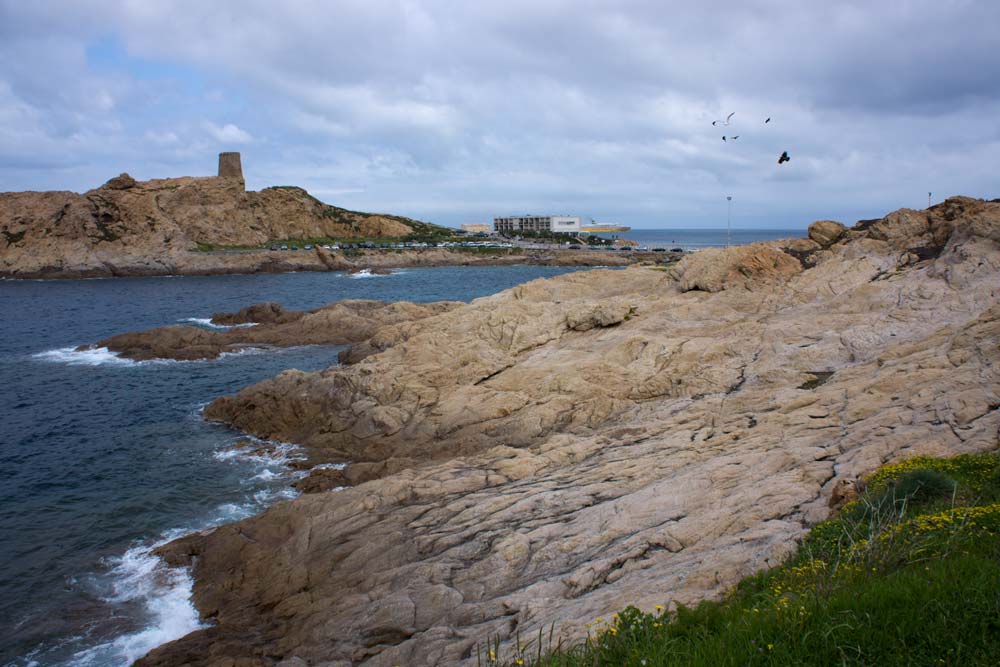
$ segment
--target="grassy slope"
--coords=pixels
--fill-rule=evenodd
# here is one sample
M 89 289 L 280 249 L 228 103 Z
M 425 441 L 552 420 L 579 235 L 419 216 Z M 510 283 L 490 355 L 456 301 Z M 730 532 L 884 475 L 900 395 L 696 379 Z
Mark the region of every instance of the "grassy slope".
M 704 602 L 694 609 L 680 607 L 673 615 L 658 607 L 649 614 L 630 607 L 611 619 L 597 619 L 587 642 L 567 648 L 555 647 L 540 655 L 537 647 L 548 644 L 543 636 L 524 642 L 525 648 L 513 655 L 499 656 L 495 645 L 481 648 L 481 664 L 605 665 L 1000 665 L 1000 453 L 945 459 L 918 458 L 880 469 L 867 480 L 867 491 L 834 518 L 816 526 L 785 565 L 747 579 L 723 602 Z
M 314 201 L 323 207 L 322 215 L 338 222 L 349 225 L 352 220 L 351 216 L 357 216 L 366 217 L 377 216 L 398 222 L 410 227 L 412 231 L 407 239 L 432 238 L 451 236 L 455 230 L 430 223 L 395 215 L 353 211 L 326 204 L 298 186 L 278 186 L 270 187 L 265 189 L 285 190 L 294 191 Z M 336 239 L 294 239 L 297 241 L 330 243 Z

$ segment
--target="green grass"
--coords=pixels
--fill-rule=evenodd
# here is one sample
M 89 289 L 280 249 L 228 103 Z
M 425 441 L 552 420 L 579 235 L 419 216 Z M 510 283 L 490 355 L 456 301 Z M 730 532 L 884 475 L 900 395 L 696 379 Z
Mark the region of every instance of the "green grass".
M 610 619 L 597 619 L 587 640 L 571 647 L 551 647 L 539 654 L 541 636 L 513 655 L 498 655 L 499 645 L 493 642 L 482 651 L 482 664 L 564 666 L 637 665 L 1000 665 L 1000 455 L 991 453 L 942 459 L 920 458 L 884 467 L 867 479 L 867 490 L 837 516 L 816 526 L 784 565 L 744 580 L 725 600 L 667 612 L 663 607 L 644 612 L 630 607 Z
M 409 227 L 412 231 L 400 240 L 413 241 L 432 241 L 445 240 L 453 235 L 453 230 L 430 223 L 395 215 L 354 211 L 326 204 L 309 193 L 301 187 L 286 185 L 276 185 L 265 189 L 286 191 L 306 197 L 322 208 L 321 215 L 334 221 L 346 225 L 353 225 L 357 222 L 350 216 L 360 216 L 364 218 L 377 216 L 401 223 Z
M 500 247 L 452 247 L 444 249 L 454 252 L 461 253 L 483 255 L 503 255 L 522 254 L 524 250 L 518 247 L 505 248 Z
M 259 250 L 264 249 L 265 246 L 253 245 L 227 245 L 213 244 L 201 242 L 196 242 L 196 246 L 193 251 L 202 252 L 211 252 L 229 250 Z

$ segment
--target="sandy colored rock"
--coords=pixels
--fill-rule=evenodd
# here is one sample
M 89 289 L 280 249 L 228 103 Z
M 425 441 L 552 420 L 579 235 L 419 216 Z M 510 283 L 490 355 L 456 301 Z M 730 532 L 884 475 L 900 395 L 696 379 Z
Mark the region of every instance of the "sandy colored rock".
M 108 180 L 103 187 L 114 190 L 124 190 L 137 186 L 137 181 L 128 174 L 127 173 L 123 173 L 118 176 Z
M 725 248 L 711 248 L 686 256 L 670 271 L 682 291 L 697 290 L 709 292 L 717 292 L 736 286 L 746 287 L 768 281 L 782 281 L 802 270 L 800 262 L 788 254 L 766 243 L 757 243 Z
M 137 182 L 125 173 L 95 189 L 83 194 L 68 192 L 36 192 L 0 193 L 0 275 L 12 277 L 71 277 L 211 272 L 227 272 L 235 261 L 259 270 L 274 269 L 283 262 L 301 262 L 306 256 L 321 269 L 323 264 L 314 253 L 281 257 L 265 256 L 254 263 L 254 255 L 232 255 L 239 260 L 194 251 L 199 245 L 254 246 L 281 239 L 347 236 L 403 236 L 432 226 L 398 216 L 358 213 L 326 205 L 299 188 L 281 187 L 247 193 L 240 179 L 207 177 L 185 177 Z
M 845 232 L 846 228 L 843 224 L 836 221 L 828 220 L 820 220 L 810 224 L 808 228 L 808 236 L 810 240 L 814 241 L 822 247 L 828 247 L 838 240 Z
M 646 268 L 578 273 L 523 285 L 413 324 L 405 339 L 350 366 L 313 373 L 290 371 L 210 405 L 206 413 L 249 431 L 303 443 L 315 457 L 350 458 L 381 477 L 340 491 L 308 494 L 243 521 L 173 542 L 160 551 L 171 564 L 193 564 L 195 604 L 214 625 L 152 651 L 139 665 L 274 664 L 286 659 L 374 666 L 402 664 L 475 665 L 475 643 L 498 637 L 503 647 L 553 626 L 567 640 L 584 636 L 587 623 L 632 604 L 644 609 L 720 596 L 741 577 L 781 562 L 805 531 L 853 493 L 858 479 L 884 463 L 918 455 L 939 456 L 996 449 L 1000 414 L 1000 204 L 955 197 L 925 212 L 901 212 L 848 230 L 843 240 L 815 254 L 815 264 L 789 271 L 772 253 L 724 255 L 725 271 L 709 275 L 701 260 L 688 263 L 677 277 Z M 938 248 L 915 262 L 903 260 L 913 248 Z M 583 331 L 569 325 L 577 320 L 596 323 Z M 618 318 L 617 304 L 628 304 L 630 316 Z M 593 316 L 606 303 L 608 316 Z
M 249 348 L 266 346 L 285 347 L 303 345 L 340 345 L 369 339 L 383 326 L 410 322 L 443 313 L 462 305 L 458 302 L 438 302 L 419 304 L 404 302 L 389 303 L 366 300 L 348 300 L 334 303 L 309 311 L 288 311 L 275 302 L 267 302 L 242 309 L 237 313 L 216 313 L 212 319 L 214 324 L 235 326 L 227 331 L 212 331 L 192 326 L 166 326 L 140 332 L 119 334 L 90 345 L 79 346 L 78 350 L 105 348 L 121 357 L 137 361 L 156 359 L 191 360 L 214 359 L 225 353 L 233 353 Z
M 243 324 L 270 324 L 291 322 L 300 319 L 306 315 L 306 311 L 287 311 L 279 302 L 264 302 L 243 308 L 235 313 L 214 313 L 210 321 L 215 325 L 233 326 Z
M 441 231 L 440 227 L 400 216 L 355 212 L 322 203 L 301 188 L 282 186 L 247 192 L 241 178 L 183 177 L 138 182 L 123 173 L 98 188 L 82 194 L 70 192 L 30 192 L 0 193 L 0 278 L 65 278 L 162 275 L 191 275 L 299 271 L 367 271 L 382 273 L 397 267 L 419 266 L 532 264 L 576 266 L 623 265 L 640 261 L 664 261 L 650 252 L 632 258 L 608 252 L 568 251 L 543 251 L 483 253 L 437 248 L 401 252 L 355 251 L 348 253 L 317 247 L 295 251 L 250 249 L 291 239 L 378 237 L 392 238 Z

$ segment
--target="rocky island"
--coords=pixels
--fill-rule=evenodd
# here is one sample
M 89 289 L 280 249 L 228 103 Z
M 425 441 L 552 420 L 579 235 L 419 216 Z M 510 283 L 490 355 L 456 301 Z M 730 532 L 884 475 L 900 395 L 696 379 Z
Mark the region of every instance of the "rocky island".
M 995 449 L 1000 425 L 1000 203 L 956 197 L 923 211 L 905 209 L 849 227 L 828 220 L 812 224 L 808 238 L 698 251 L 667 271 L 645 267 L 577 273 L 536 281 L 469 303 L 401 317 L 373 328 L 341 365 L 318 372 L 287 371 L 208 405 L 205 416 L 263 438 L 299 443 L 309 451 L 310 463 L 348 463 L 335 481 L 322 466 L 307 493 L 255 517 L 175 541 L 159 550 L 168 563 L 193 567 L 195 603 L 208 627 L 152 651 L 138 665 L 315 666 L 476 665 L 475 646 L 493 639 L 503 646 L 544 629 L 567 639 L 582 637 L 589 622 L 633 604 L 642 609 L 719 597 L 744 575 L 779 564 L 808 529 L 849 498 L 859 478 L 884 463 L 918 455 L 942 456 Z
M 141 182 L 124 173 L 83 194 L 65 191 L 0 193 L 0 278 L 72 278 L 163 275 L 191 275 L 296 271 L 347 271 L 360 269 L 475 264 L 623 265 L 639 261 L 664 259 L 648 253 L 595 253 L 562 251 L 480 254 L 434 249 L 406 253 L 334 252 L 317 245 L 297 252 L 277 252 L 264 246 L 287 239 L 348 238 L 375 238 L 394 239 L 448 233 L 452 230 L 401 216 L 355 212 L 325 204 L 297 186 L 274 186 L 255 192 L 246 190 L 238 153 L 220 154 L 218 176 L 156 179 Z

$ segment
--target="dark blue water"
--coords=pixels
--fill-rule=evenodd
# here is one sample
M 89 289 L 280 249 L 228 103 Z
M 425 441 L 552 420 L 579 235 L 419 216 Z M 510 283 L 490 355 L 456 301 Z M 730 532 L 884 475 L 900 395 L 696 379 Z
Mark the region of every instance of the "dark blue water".
M 608 238 L 614 237 L 633 240 L 650 248 L 659 247 L 668 249 L 678 247 L 688 250 L 697 250 L 702 248 L 724 246 L 728 244 L 738 245 L 761 241 L 787 238 L 806 237 L 806 229 L 731 229 L 727 237 L 727 229 L 679 229 L 634 229 L 629 232 L 613 234 L 600 234 L 600 236 Z
M 558 275 L 574 269 L 551 267 L 450 267 L 408 270 L 394 275 L 356 279 L 341 273 L 321 273 L 70 281 L 0 281 L 0 664 L 25 666 L 62 664 L 121 665 L 196 627 L 197 617 L 188 601 L 190 582 L 186 572 L 166 569 L 150 553 L 152 545 L 185 532 L 247 516 L 288 495 L 293 475 L 284 464 L 296 451 L 286 447 L 269 456 L 240 456 L 233 447 L 240 434 L 202 421 L 198 410 L 207 402 L 288 368 L 316 370 L 336 362 L 338 347 L 315 346 L 237 355 L 207 362 L 126 362 L 105 354 L 74 354 L 70 348 L 118 333 L 174 323 L 271 299 L 300 310 L 343 299 L 470 300 L 536 278 Z

